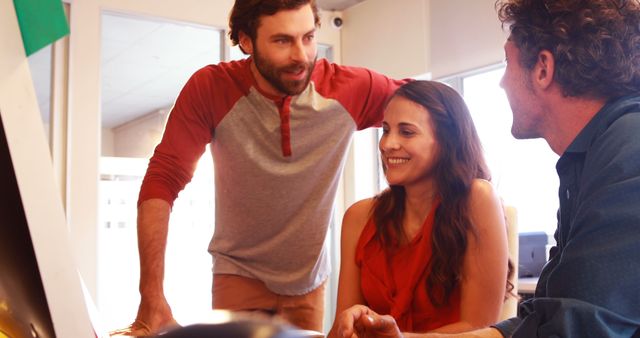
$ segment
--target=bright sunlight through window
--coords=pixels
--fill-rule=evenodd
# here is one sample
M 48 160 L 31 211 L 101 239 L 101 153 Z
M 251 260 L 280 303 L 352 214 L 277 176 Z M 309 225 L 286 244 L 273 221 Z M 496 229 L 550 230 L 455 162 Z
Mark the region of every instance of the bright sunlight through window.
M 511 134 L 512 114 L 505 93 L 498 85 L 504 71 L 504 66 L 500 68 L 461 78 L 465 101 L 468 105 L 484 148 L 486 158 L 491 171 L 493 182 L 506 205 L 517 207 L 519 232 L 543 231 L 552 235 L 557 225 L 556 214 L 558 207 L 557 191 L 559 183 L 555 168 L 558 157 L 548 146 L 544 139 L 524 140 L 515 140 Z

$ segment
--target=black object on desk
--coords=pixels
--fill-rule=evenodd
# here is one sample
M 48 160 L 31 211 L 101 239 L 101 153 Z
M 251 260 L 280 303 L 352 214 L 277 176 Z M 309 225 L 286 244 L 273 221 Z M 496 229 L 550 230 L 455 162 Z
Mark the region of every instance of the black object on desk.
M 546 253 L 546 246 L 548 242 L 548 235 L 544 232 L 524 232 L 519 234 L 519 271 L 518 276 L 519 278 L 526 277 L 536 277 L 540 276 L 541 271 L 547 260 Z

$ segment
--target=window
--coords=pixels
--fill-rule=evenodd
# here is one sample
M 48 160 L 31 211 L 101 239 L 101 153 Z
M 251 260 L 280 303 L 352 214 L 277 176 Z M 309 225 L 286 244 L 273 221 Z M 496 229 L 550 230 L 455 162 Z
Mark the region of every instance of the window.
M 102 156 L 100 160 L 98 251 L 98 270 L 97 304 L 107 330 L 125 327 L 135 318 L 139 300 L 138 286 L 139 266 L 136 229 L 137 201 L 140 186 L 147 167 L 149 158 L 160 139 L 171 107 L 181 88 L 194 71 L 207 64 L 219 63 L 223 54 L 223 30 L 188 23 L 105 12 L 102 16 Z M 206 251 L 214 229 L 214 175 L 211 157 L 206 151 L 201 159 L 191 182 L 180 194 L 173 207 L 170 220 L 165 262 L 165 294 L 172 307 L 174 317 L 182 324 L 194 323 L 211 308 L 211 255 Z
M 543 231 L 552 235 L 557 225 L 556 214 L 558 207 L 557 191 L 559 183 L 555 168 L 558 157 L 549 147 L 544 139 L 517 140 L 510 134 L 512 119 L 511 111 L 506 96 L 499 83 L 504 71 L 503 65 L 443 80 L 462 93 L 469 108 L 485 152 L 485 156 L 491 171 L 493 183 L 506 204 L 516 207 L 518 214 L 518 224 L 519 232 Z
M 137 198 L 144 174 L 148 163 L 148 159 L 124 157 L 102 157 L 101 161 L 99 242 L 98 255 L 98 306 L 105 325 L 108 330 L 122 328 L 129 324 L 135 317 L 139 300 L 138 286 L 139 266 L 136 230 Z M 181 323 L 185 324 L 195 322 L 212 307 L 210 294 L 212 275 L 207 266 L 211 266 L 211 256 L 206 250 L 214 230 L 213 217 L 215 210 L 213 187 L 213 164 L 207 150 L 200 160 L 191 183 L 187 185 L 175 202 L 170 220 L 165 265 L 165 294 L 172 307 L 174 317 Z

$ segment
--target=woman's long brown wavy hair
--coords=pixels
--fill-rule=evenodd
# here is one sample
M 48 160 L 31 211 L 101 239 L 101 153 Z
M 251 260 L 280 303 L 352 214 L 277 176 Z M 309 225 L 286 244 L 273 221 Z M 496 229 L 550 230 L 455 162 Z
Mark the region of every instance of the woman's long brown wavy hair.
M 431 302 L 436 306 L 442 306 L 447 304 L 452 293 L 460 282 L 463 262 L 468 242 L 468 233 L 474 234 L 474 226 L 470 220 L 468 207 L 470 187 L 474 179 L 491 179 L 484 157 L 481 144 L 468 109 L 462 98 L 455 90 L 444 84 L 431 81 L 412 81 L 399 88 L 394 95 L 408 99 L 424 107 L 430 115 L 439 148 L 433 175 L 438 198 L 440 203 L 436 211 L 431 240 L 432 246 L 432 256 L 429 264 L 430 272 L 427 278 L 427 289 Z M 372 216 L 376 225 L 378 237 L 386 247 L 392 248 L 400 244 L 397 239 L 405 237 L 402 225 L 405 212 L 405 191 L 403 186 L 391 186 L 374 198 Z

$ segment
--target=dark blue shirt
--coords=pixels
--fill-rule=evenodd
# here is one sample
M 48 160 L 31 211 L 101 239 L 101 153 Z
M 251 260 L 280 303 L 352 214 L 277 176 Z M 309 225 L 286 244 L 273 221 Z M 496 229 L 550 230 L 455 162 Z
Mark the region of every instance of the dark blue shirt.
M 605 105 L 582 130 L 559 159 L 556 168 L 560 179 L 559 196 L 558 227 L 555 233 L 557 245 L 551 249 L 549 261 L 543 269 L 533 298 L 520 304 L 519 316 L 494 325 L 505 336 L 526 337 L 625 337 L 640 335 L 640 95 L 615 100 Z

